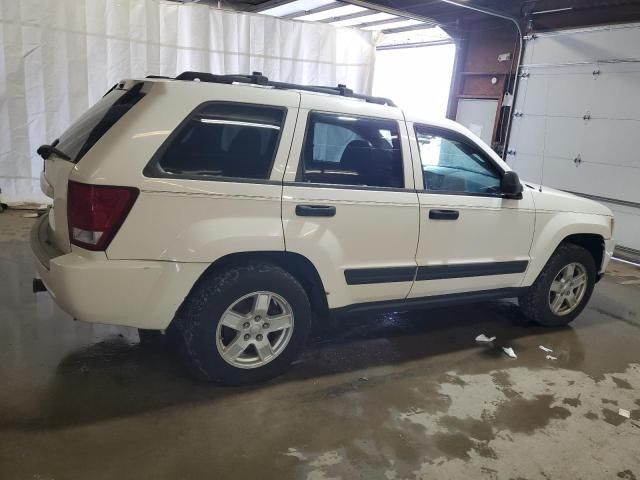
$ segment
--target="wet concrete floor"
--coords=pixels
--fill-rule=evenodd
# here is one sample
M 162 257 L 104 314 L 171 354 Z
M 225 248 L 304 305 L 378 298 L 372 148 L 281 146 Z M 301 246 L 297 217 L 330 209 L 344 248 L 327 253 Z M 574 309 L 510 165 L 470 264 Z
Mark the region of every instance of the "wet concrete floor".
M 255 387 L 229 388 L 195 383 L 185 375 L 175 355 L 163 346 L 141 347 L 134 329 L 77 323 L 57 308 L 46 294 L 30 294 L 33 269 L 26 236 L 33 220 L 21 217 L 24 212 L 11 211 L 0 214 L 0 479 L 244 479 L 407 479 L 426 478 L 565 479 L 640 479 L 640 271 L 622 263 L 612 263 L 609 274 L 598 286 L 589 306 L 570 328 L 553 330 L 527 325 L 513 303 L 506 301 L 411 313 L 351 318 L 317 327 L 303 355 L 284 377 Z M 479 333 L 498 336 L 493 345 L 477 345 L 474 340 Z M 512 346 L 519 357 L 511 360 L 499 351 L 502 345 Z M 552 349 L 555 360 L 547 359 L 539 344 Z M 619 415 L 620 408 L 630 411 L 630 419 Z

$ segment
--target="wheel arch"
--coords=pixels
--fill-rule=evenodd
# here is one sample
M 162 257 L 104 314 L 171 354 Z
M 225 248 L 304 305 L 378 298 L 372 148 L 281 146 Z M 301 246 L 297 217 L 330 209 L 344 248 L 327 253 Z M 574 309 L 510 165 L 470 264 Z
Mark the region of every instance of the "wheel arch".
M 593 257 L 598 272 L 600 271 L 604 254 L 604 242 L 610 233 L 609 218 L 604 216 L 565 212 L 546 215 L 539 215 L 536 221 L 536 231 L 531 250 L 531 262 L 521 286 L 529 286 L 533 284 L 553 254 L 560 245 L 568 243 L 578 245 L 588 250 Z
M 605 240 L 603 236 L 599 234 L 589 233 L 580 233 L 576 234 L 572 234 L 567 236 L 561 241 L 559 246 L 565 244 L 573 244 L 585 248 L 593 257 L 597 273 L 600 270 L 604 256 Z
M 206 269 L 196 281 L 185 299 L 189 296 L 199 283 L 203 281 L 213 273 L 229 267 L 246 265 L 252 263 L 261 262 L 271 263 L 278 266 L 289 273 L 301 284 L 308 296 L 314 313 L 324 317 L 328 312 L 328 305 L 325 288 L 321 278 L 316 268 L 311 261 L 301 254 L 283 251 L 250 251 L 248 252 L 239 252 L 228 254 L 217 259 Z

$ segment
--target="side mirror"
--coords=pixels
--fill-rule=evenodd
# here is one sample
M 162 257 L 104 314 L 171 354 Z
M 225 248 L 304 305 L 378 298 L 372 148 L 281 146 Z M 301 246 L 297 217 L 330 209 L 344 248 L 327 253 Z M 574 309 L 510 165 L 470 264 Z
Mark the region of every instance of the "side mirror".
M 521 198 L 523 189 L 522 185 L 520 182 L 519 177 L 517 173 L 513 171 L 508 171 L 504 173 L 501 182 L 501 190 L 504 195 L 508 198 Z

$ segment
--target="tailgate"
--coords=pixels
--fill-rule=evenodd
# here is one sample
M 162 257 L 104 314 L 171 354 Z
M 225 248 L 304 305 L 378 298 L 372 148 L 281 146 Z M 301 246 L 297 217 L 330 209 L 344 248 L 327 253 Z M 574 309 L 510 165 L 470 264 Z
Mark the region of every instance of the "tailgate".
M 116 85 L 104 95 L 101 99 L 82 115 L 50 146 L 43 146 L 48 147 L 40 182 L 43 193 L 53 200 L 53 206 L 49 215 L 49 241 L 57 248 L 64 252 L 70 252 L 67 217 L 67 192 L 69 176 L 74 167 L 82 158 L 100 139 L 104 134 L 128 112 L 144 95 L 142 91 L 144 81 L 128 80 Z

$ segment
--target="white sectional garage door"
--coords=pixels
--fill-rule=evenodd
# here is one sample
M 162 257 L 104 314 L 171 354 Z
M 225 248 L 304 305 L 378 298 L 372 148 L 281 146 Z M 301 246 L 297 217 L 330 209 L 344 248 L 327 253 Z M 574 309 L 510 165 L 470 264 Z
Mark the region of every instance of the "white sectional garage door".
M 526 42 L 507 160 L 523 179 L 595 198 L 610 207 L 616 214 L 616 239 L 621 246 L 640 252 L 640 23 L 538 34 Z

